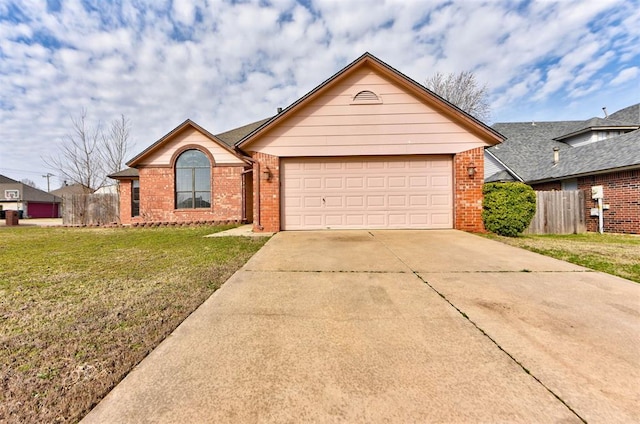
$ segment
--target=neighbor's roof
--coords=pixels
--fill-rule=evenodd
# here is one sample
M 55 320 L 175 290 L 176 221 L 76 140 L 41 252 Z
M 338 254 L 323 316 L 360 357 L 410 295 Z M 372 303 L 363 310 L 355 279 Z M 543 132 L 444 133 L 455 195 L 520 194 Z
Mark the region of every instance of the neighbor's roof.
M 379 59 L 370 53 L 365 53 L 285 109 L 280 113 L 256 128 L 235 144 L 239 148 L 245 148 L 263 133 L 284 120 L 317 97 L 329 87 L 362 66 L 368 65 L 382 72 L 404 88 L 411 91 L 416 95 L 424 99 L 428 99 L 429 103 L 441 113 L 463 126 L 468 130 L 491 144 L 496 144 L 504 140 L 503 135 L 454 105 L 409 77 Z
M 496 123 L 493 127 L 507 138 L 505 142 L 489 148 L 490 152 L 526 182 L 541 179 L 548 163 L 553 163 L 553 150 L 556 146 L 561 151 L 572 148 L 567 144 L 553 139 L 567 133 L 568 129 L 573 128 L 582 121 L 558 121 L 554 122 L 536 122 Z
M 547 164 L 544 179 L 555 179 L 565 177 L 574 177 L 587 174 L 600 173 L 608 171 L 640 166 L 640 130 L 636 130 L 629 133 L 581 146 L 563 150 L 556 165 Z
M 581 122 L 574 127 L 569 129 L 567 133 L 555 138 L 557 140 L 563 140 L 581 134 L 593 131 L 611 129 L 622 129 L 631 130 L 640 128 L 640 124 L 631 124 L 627 122 L 619 121 L 615 119 L 608 118 L 592 117 L 594 118 Z
M 52 194 L 59 196 L 75 194 L 80 194 L 91 193 L 95 191 L 79 183 L 75 183 L 70 185 L 66 185 L 60 188 L 51 191 Z
M 55 195 L 22 183 L 0 174 L 0 189 L 2 192 L 2 198 L 4 198 L 4 190 L 16 189 L 20 190 L 20 199 L 29 202 L 60 203 L 62 199 Z
M 640 103 L 624 108 L 610 115 L 608 119 L 624 122 L 628 124 L 635 124 L 640 125 Z
M 637 119 L 638 125 L 633 125 L 632 117 L 640 108 L 640 104 L 623 109 L 607 118 L 593 118 L 587 121 L 567 121 L 524 123 L 495 123 L 494 128 L 506 136 L 507 140 L 501 144 L 492 147 L 487 150 L 496 157 L 526 182 L 538 182 L 557 179 L 561 179 L 634 167 L 640 167 L 640 129 L 600 141 L 576 147 L 572 147 L 558 140 L 567 134 L 575 133 L 576 128 L 592 123 L 598 129 L 603 120 L 610 124 L 613 120 L 614 125 L 608 125 L 607 128 L 640 128 L 640 114 Z M 554 165 L 554 148 L 559 148 L 559 162 Z M 626 119 L 610 119 L 615 116 Z

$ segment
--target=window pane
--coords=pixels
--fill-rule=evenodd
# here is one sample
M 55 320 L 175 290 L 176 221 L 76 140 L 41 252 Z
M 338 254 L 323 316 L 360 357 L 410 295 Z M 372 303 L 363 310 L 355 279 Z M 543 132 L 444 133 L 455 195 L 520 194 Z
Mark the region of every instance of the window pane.
M 195 203 L 195 207 L 198 208 L 207 208 L 211 207 L 211 197 L 210 192 L 197 192 L 196 194 Z
M 210 168 L 195 168 L 195 184 L 194 191 L 210 191 Z
M 176 208 L 180 209 L 183 208 L 193 208 L 193 204 L 192 193 L 190 192 L 179 192 L 177 193 L 176 194 Z
M 140 188 L 139 180 L 133 180 L 132 182 L 131 205 L 131 216 L 136 217 L 134 216 L 139 216 L 139 204 L 140 196 L 139 194 L 140 190 L 139 186 Z
M 176 168 L 191 167 L 209 167 L 210 165 L 209 161 L 206 155 L 198 150 L 188 150 L 181 154 L 176 163 Z
M 187 168 L 185 169 L 176 169 L 176 191 L 192 191 L 193 183 L 193 177 L 192 179 L 193 172 L 191 168 Z

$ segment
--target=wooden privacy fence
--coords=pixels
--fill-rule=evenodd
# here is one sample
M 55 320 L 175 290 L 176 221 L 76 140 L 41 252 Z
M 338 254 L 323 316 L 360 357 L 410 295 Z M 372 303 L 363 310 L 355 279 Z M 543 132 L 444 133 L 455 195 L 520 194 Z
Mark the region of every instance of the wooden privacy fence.
M 582 233 L 586 232 L 585 196 L 584 191 L 578 190 L 573 190 L 569 191 L 536 191 L 536 200 L 537 202 L 536 213 L 528 229 L 523 232 L 526 234 L 567 234 Z
M 117 194 L 74 194 L 63 196 L 62 216 L 63 220 L 63 225 L 98 225 L 115 223 L 119 221 L 119 200 Z

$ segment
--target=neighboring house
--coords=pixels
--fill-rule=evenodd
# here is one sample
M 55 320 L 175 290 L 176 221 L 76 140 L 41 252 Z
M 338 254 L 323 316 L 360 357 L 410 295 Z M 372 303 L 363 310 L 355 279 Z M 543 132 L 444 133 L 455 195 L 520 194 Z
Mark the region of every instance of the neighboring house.
M 66 195 L 81 194 L 90 194 L 94 191 L 90 188 L 78 183 L 70 184 L 65 184 L 61 187 L 50 192 L 58 197 L 62 197 Z
M 2 217 L 4 217 L 4 211 L 9 210 L 21 211 L 22 218 L 59 218 L 59 206 L 61 199 L 52 193 L 48 193 L 2 175 L 0 175 L 0 211 L 2 211 Z
M 372 228 L 454 228 L 471 231 L 482 231 L 482 190 L 484 166 L 484 149 L 503 141 L 501 135 L 372 55 L 366 53 L 275 116 L 222 134 L 213 135 L 189 119 L 128 162 L 130 168 L 110 176 L 120 182 L 120 216 L 123 224 L 152 221 L 169 222 L 232 220 L 253 222 L 255 231 Z
M 587 227 L 589 231 L 597 231 L 599 218 L 590 216 L 590 209 L 597 206 L 591 196 L 591 186 L 604 186 L 604 203 L 609 205 L 609 209 L 604 211 L 604 230 L 608 232 L 631 233 L 640 233 L 640 103 L 623 109 L 604 118 L 592 118 L 585 121 L 570 121 L 511 123 L 496 123 L 493 128 L 506 136 L 507 140 L 499 145 L 487 149 L 485 157 L 485 181 L 523 181 L 537 190 L 586 190 Z

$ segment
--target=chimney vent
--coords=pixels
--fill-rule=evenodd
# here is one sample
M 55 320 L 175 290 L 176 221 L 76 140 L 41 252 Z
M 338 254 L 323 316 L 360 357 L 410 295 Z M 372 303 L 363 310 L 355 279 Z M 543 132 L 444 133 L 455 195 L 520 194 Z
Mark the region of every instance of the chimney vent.
M 282 107 L 278 107 L 277 110 L 277 112 L 278 114 L 282 112 L 283 108 Z
M 606 106 L 601 109 L 603 110 L 605 117 L 605 119 L 609 117 L 608 115 Z
M 553 159 L 554 165 L 558 164 L 559 160 L 559 149 L 558 147 L 554 147 L 553 150 Z

